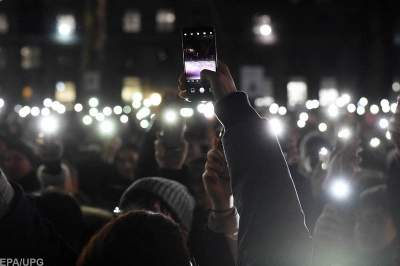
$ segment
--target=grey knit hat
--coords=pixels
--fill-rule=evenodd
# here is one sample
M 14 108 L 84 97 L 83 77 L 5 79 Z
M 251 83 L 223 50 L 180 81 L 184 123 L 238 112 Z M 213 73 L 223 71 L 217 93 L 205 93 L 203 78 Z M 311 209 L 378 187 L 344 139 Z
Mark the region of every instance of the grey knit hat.
M 161 200 L 176 216 L 180 223 L 190 231 L 191 227 L 195 202 L 193 198 L 189 193 L 186 187 L 180 183 L 172 180 L 160 177 L 145 177 L 147 178 L 142 178 L 132 183 L 124 192 L 120 200 L 119 207 L 123 210 L 127 206 L 131 205 L 130 201 L 134 196 L 137 193 L 143 192 L 152 194 Z

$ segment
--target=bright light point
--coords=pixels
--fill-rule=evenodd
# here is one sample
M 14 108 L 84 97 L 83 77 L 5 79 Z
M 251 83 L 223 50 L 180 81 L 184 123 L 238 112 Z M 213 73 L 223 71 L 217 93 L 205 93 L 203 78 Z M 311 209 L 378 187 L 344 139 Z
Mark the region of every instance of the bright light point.
M 5 103 L 4 99 L 2 98 L 0 98 L 0 108 L 4 107 Z
M 342 178 L 338 178 L 338 179 L 333 180 L 330 185 L 330 192 L 331 196 L 338 200 L 343 200 L 347 199 L 350 195 L 351 191 L 349 182 L 346 180 Z
M 107 106 L 103 108 L 103 114 L 106 116 L 110 116 L 112 113 L 112 108 Z
M 379 127 L 382 129 L 387 129 L 389 125 L 389 121 L 385 118 L 381 118 L 379 121 Z
M 371 139 L 369 144 L 371 144 L 369 145 L 373 148 L 377 148 L 381 143 L 381 140 L 379 138 L 375 137 Z
M 151 100 L 148 98 L 147 98 L 143 100 L 143 105 L 146 107 L 150 107 L 152 104 Z
M 132 107 L 135 109 L 139 109 L 141 106 L 142 105 L 140 101 L 136 102 L 137 101 L 133 102 L 132 103 Z
M 150 115 L 151 114 L 151 110 L 149 108 L 145 107 L 141 108 L 136 114 L 136 118 L 139 120 L 141 120 L 146 117 Z
M 297 126 L 300 128 L 304 128 L 306 126 L 306 122 L 303 120 L 298 120 L 297 122 Z
M 322 147 L 319 152 L 319 155 L 322 156 L 327 156 L 329 154 L 329 150 L 325 147 Z
M 269 108 L 269 112 L 272 114 L 276 114 L 279 110 L 279 105 L 275 103 L 274 103 L 272 104 L 271 104 Z
M 14 110 L 16 113 L 20 113 L 19 112 L 22 107 L 20 104 L 18 104 L 14 106 Z
M 160 94 L 158 93 L 153 93 L 150 95 L 150 99 L 151 103 L 153 106 L 157 106 L 161 104 L 162 100 L 162 98 Z
M 83 105 L 79 103 L 78 103 L 74 105 L 74 108 L 75 112 L 81 112 L 83 109 Z
M 121 106 L 115 106 L 113 109 L 114 114 L 118 115 L 122 114 L 122 110 L 123 111 Z
M 90 108 L 89 111 L 89 115 L 93 117 L 95 117 L 98 113 L 98 109 L 93 107 L 94 108 Z
M 391 134 L 388 130 L 385 134 L 385 136 L 387 140 L 391 140 Z
M 283 125 L 281 120 L 277 118 L 270 118 L 272 119 L 268 120 L 268 125 L 271 132 L 276 135 L 279 136 L 283 133 L 284 130 Z
M 335 105 L 330 105 L 327 110 L 328 116 L 333 119 L 338 117 L 339 113 L 339 110 L 337 106 Z
M 209 102 L 205 104 L 203 115 L 208 119 L 212 119 L 214 116 L 214 106 L 212 102 Z
M 358 106 L 356 111 L 358 115 L 362 115 L 365 114 L 365 108 L 362 106 Z
M 194 112 L 195 111 L 191 108 L 181 108 L 180 111 L 180 115 L 183 117 L 188 118 L 193 116 Z
M 272 27 L 268 24 L 264 24 L 260 26 L 259 29 L 259 33 L 263 36 L 268 36 L 272 34 Z
M 123 107 L 123 111 L 126 115 L 127 114 L 131 113 L 132 109 L 130 106 L 127 105 Z
M 51 116 L 45 116 L 47 117 L 42 117 L 39 122 L 40 131 L 45 134 L 53 134 L 57 132 L 59 128 L 59 122 L 55 117 Z
M 396 112 L 397 107 L 397 103 L 392 103 L 390 106 L 391 112 L 394 113 Z
M 392 90 L 395 92 L 399 92 L 400 90 L 400 83 L 398 82 L 394 82 L 392 85 Z
M 364 107 L 368 105 L 368 99 L 365 97 L 361 97 L 358 102 L 358 106 L 359 105 Z
M 178 118 L 178 116 L 176 112 L 177 111 L 171 110 L 166 110 L 163 115 L 163 117 L 164 121 L 168 123 L 168 124 L 172 124 L 176 122 Z
M 57 30 L 59 35 L 63 38 L 67 38 L 74 33 L 76 26 L 75 18 L 71 15 L 59 15 L 57 18 Z
M 146 129 L 149 127 L 150 123 L 146 120 L 142 120 L 140 123 L 141 128 Z
M 328 128 L 327 124 L 325 123 L 320 123 L 318 126 L 318 128 L 320 132 L 326 132 Z
M 335 102 L 337 106 L 341 108 L 343 107 L 351 101 L 351 96 L 348 94 L 343 94 L 343 95 L 338 98 L 337 98 Z
M 122 116 L 121 114 L 120 121 L 120 122 L 124 124 L 128 122 L 129 119 L 127 115 L 123 114 Z
M 143 94 L 140 92 L 134 92 L 132 95 L 132 101 L 135 102 L 140 102 L 143 98 Z
M 102 113 L 97 113 L 95 117 L 97 121 L 101 121 L 99 122 L 104 121 L 105 117 Z
M 347 111 L 350 113 L 354 113 L 356 110 L 357 109 L 355 105 L 353 104 L 348 104 L 347 107 Z
M 390 106 L 390 102 L 386 99 L 382 99 L 380 102 L 380 104 L 382 107 L 386 106 Z
M 286 115 L 287 111 L 287 108 L 283 106 L 280 106 L 278 110 L 279 115 L 283 115 L 282 116 Z
M 121 212 L 120 208 L 118 206 L 114 208 L 113 213 L 116 214 L 120 214 Z
M 40 114 L 40 108 L 35 106 L 36 107 L 32 107 L 31 112 L 30 112 L 32 116 L 36 117 L 37 116 Z
M 63 104 L 59 104 L 56 111 L 60 114 L 62 114 L 66 112 L 66 108 Z
M 306 108 L 306 109 L 310 110 L 313 109 L 313 104 L 312 100 L 307 100 L 305 104 Z
M 50 108 L 52 105 L 52 101 L 53 103 L 52 99 L 48 98 L 46 98 L 45 100 L 44 98 L 43 104 L 44 106 Z
M 41 109 L 41 115 L 43 116 L 47 116 L 51 114 L 49 113 L 51 113 L 49 108 L 46 107 Z
M 115 131 L 115 126 L 113 122 L 109 120 L 105 120 L 99 124 L 99 130 L 102 135 L 112 135 Z
M 309 117 L 308 113 L 304 112 L 303 112 L 299 114 L 299 119 L 303 121 L 307 121 L 309 118 Z
M 340 129 L 338 133 L 338 137 L 344 140 L 346 140 L 350 138 L 351 136 L 351 132 L 349 128 L 344 128 Z
M 88 103 L 90 107 L 97 107 L 99 105 L 99 101 L 98 98 L 94 97 L 93 97 L 89 99 Z
M 382 108 L 382 112 L 385 113 L 389 113 L 391 110 L 390 104 L 388 105 L 383 105 Z
M 93 120 L 91 116 L 87 115 L 85 115 L 82 119 L 83 124 L 87 126 L 92 124 Z
M 373 114 L 378 114 L 379 112 L 379 106 L 375 104 L 374 104 L 370 106 L 370 112 Z
M 32 109 L 28 106 L 26 106 L 22 107 L 19 111 L 19 113 L 18 111 L 20 117 L 24 118 L 30 114 L 31 110 Z

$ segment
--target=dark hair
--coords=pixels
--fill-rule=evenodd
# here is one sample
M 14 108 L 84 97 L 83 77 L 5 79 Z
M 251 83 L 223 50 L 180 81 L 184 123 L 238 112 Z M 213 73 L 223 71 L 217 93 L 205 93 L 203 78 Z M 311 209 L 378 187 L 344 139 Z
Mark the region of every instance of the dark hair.
M 134 211 L 122 215 L 107 224 L 95 235 L 91 239 L 82 252 L 77 263 L 78 266 L 107 266 L 111 265 L 116 266 L 135 266 L 139 265 L 154 266 L 168 265 L 181 266 L 188 266 L 190 259 L 189 253 L 183 239 L 183 237 L 178 225 L 169 218 L 161 214 L 157 214 L 146 211 Z

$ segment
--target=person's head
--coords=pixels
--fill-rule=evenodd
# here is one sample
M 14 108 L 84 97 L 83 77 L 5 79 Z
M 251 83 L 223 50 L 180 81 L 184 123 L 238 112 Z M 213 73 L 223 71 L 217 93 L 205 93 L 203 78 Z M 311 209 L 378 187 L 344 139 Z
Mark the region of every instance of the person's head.
M 146 177 L 138 180 L 131 184 L 125 191 L 121 197 L 119 207 L 124 212 L 134 210 L 146 210 L 161 213 L 172 218 L 176 222 L 186 231 L 190 232 L 195 203 L 187 188 L 178 182 L 164 178 L 158 177 Z
M 139 154 L 137 146 L 133 144 L 125 144 L 120 148 L 116 154 L 114 161 L 115 166 L 119 175 L 126 178 L 133 179 L 135 176 L 135 170 L 139 156 Z
M 154 266 L 172 265 L 177 266 L 190 266 L 190 256 L 179 227 L 176 223 L 166 216 L 146 211 L 134 211 L 122 215 L 105 225 L 89 242 L 83 250 L 77 264 L 79 266 L 106 266 L 110 265 L 119 266 L 139 265 Z
M 300 150 L 300 157 L 301 167 L 303 171 L 310 174 L 320 162 L 320 152 L 323 147 L 329 150 L 331 147 L 331 145 L 328 140 L 327 140 L 317 132 L 312 132 L 304 136 L 304 137 L 300 142 L 299 148 Z
M 372 253 L 379 252 L 392 243 L 392 242 L 396 237 L 397 231 L 391 210 L 386 185 L 380 185 L 368 189 L 361 193 L 358 206 L 357 206 L 355 227 L 354 232 L 355 243 L 358 249 L 363 253 Z
M 21 142 L 15 142 L 9 144 L 5 156 L 3 163 L 3 169 L 8 177 L 14 180 L 17 180 L 27 175 L 33 171 L 35 166 L 36 160 L 35 156 L 32 150 L 25 144 Z

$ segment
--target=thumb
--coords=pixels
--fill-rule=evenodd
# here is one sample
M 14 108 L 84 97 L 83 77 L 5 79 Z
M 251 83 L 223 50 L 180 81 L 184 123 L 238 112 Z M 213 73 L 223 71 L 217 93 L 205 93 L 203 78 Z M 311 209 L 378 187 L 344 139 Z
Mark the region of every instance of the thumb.
M 215 83 L 217 77 L 217 73 L 213 71 L 207 69 L 203 69 L 205 70 L 202 70 L 200 74 L 201 74 L 201 80 L 205 80 L 209 82 L 212 87 Z

